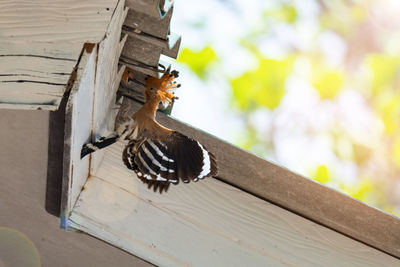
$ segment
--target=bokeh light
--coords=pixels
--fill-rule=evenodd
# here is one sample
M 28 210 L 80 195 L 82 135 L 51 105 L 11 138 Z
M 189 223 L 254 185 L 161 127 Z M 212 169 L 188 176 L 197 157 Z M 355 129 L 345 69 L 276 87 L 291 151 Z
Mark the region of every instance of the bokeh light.
M 14 229 L 4 227 L 0 227 L 0 266 L 21 266 L 37 267 L 41 266 L 40 261 L 40 257 L 38 251 L 33 243 L 27 236 L 20 232 Z
M 181 99 L 176 102 L 172 115 L 223 139 L 240 146 L 260 156 L 395 215 L 400 215 L 400 19 L 399 2 L 395 0 L 339 1 L 317 0 L 292 1 L 274 0 L 270 1 L 208 0 L 200 2 L 187 0 L 176 2 L 171 29 L 183 35 L 182 46 L 178 59 L 183 87 L 177 92 Z

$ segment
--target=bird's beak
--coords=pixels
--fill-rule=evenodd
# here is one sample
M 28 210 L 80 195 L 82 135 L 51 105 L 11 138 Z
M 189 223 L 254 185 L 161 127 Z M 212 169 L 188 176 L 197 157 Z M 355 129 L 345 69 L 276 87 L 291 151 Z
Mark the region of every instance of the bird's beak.
M 127 78 L 127 82 L 134 81 L 134 77 L 132 72 L 129 72 Z

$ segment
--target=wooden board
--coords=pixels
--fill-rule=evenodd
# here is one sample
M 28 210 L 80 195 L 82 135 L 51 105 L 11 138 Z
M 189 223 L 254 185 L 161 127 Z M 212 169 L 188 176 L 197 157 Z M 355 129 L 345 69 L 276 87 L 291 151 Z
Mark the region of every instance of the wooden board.
M 32 45 L 25 43 L 2 43 L 0 40 L 0 59 L 2 63 L 0 66 L 0 108 L 29 109 L 46 109 L 53 110 L 57 109 L 63 95 L 70 76 L 78 61 L 83 45 L 84 44 L 69 44 L 61 43 L 57 44 L 51 43 L 44 43 L 38 46 Z
M 118 0 L 74 0 L 64 1 L 42 0 L 28 0 L 24 1 L 4 0 L 0 2 L 0 28 L 2 29 L 1 42 L 49 42 L 54 43 L 59 42 L 92 43 L 96 43 L 100 42 L 110 21 Z
M 101 137 L 106 137 L 114 132 L 115 118 L 118 111 L 118 107 L 116 107 L 116 93 L 119 87 L 122 76 L 125 69 L 125 65 L 118 69 L 119 58 L 127 38 L 126 35 L 120 42 L 122 25 L 129 9 L 125 8 L 125 1 L 120 1 L 115 11 L 115 14 L 107 30 L 106 38 L 99 44 L 99 50 L 96 74 L 94 102 L 92 129 L 92 140 L 97 140 Z M 103 153 L 101 152 L 92 156 L 91 165 L 91 172 L 95 172 L 98 165 L 101 162 Z
M 35 0 L 20 1 L 6 0 L 0 2 L 0 26 L 1 30 L 0 47 L 0 58 L 2 63 L 0 67 L 0 108 L 33 109 L 57 110 L 72 71 L 77 64 L 84 44 L 89 43 L 99 43 L 105 36 L 106 30 L 114 13 L 115 8 L 119 0 L 73 0 L 69 1 Z
M 263 159 L 195 128 L 163 114 L 159 113 L 156 119 L 163 125 L 181 132 L 201 142 L 217 157 L 219 164 L 219 172 L 218 179 L 293 212 L 348 236 L 400 258 L 400 219 L 388 214 L 321 184 L 296 174 L 284 168 Z M 133 101 L 131 105 L 133 113 L 140 108 L 142 104 Z
M 173 8 L 171 8 L 163 19 L 158 19 L 150 16 L 144 13 L 139 12 L 134 9 L 129 9 L 124 25 L 125 25 L 133 29 L 137 29 L 138 30 L 146 33 L 153 36 L 166 40 L 169 32 L 170 27 L 170 23 L 172 16 L 173 12 Z
M 124 143 L 119 142 L 106 149 L 105 157 L 96 175 L 89 178 L 75 206 L 70 218 L 73 226 L 147 260 L 155 264 L 165 266 L 284 266 L 398 266 L 400 261 L 379 251 L 253 196 L 217 180 L 211 178 L 197 183 L 181 184 L 171 187 L 168 192 L 160 195 L 149 190 L 133 173 L 123 166 L 121 155 Z
M 133 32 L 132 29 L 124 29 L 123 33 L 129 35 L 125 46 L 122 52 L 122 57 L 134 60 L 147 66 L 156 67 L 158 66 L 160 59 L 160 55 L 163 54 L 176 59 L 181 41 L 181 37 L 177 34 L 173 33 L 169 34 L 167 40 L 156 38 L 146 34 Z
M 83 144 L 88 142 L 90 138 L 93 108 L 94 83 L 95 79 L 96 57 L 97 53 L 95 48 L 89 52 L 85 51 L 82 56 L 77 72 L 77 77 L 72 88 L 70 96 L 66 108 L 64 146 L 63 184 L 62 211 L 61 221 L 63 221 L 74 205 L 87 178 L 89 173 L 89 157 L 80 160 L 80 153 Z
M 102 152 L 81 159 L 80 154 L 83 144 L 91 141 L 95 139 L 94 135 L 106 136 L 114 130 L 114 118 L 118 109 L 114 109 L 115 95 L 123 73 L 124 67 L 118 71 L 118 59 L 126 38 L 120 42 L 121 30 L 122 24 L 127 13 L 127 9 L 124 9 L 124 1 L 120 0 L 116 9 L 114 15 L 104 38 L 99 45 L 90 47 L 90 50 L 83 53 L 79 66 L 76 79 L 73 87 L 71 91 L 66 110 L 66 129 L 64 155 L 64 187 L 62 209 L 67 217 L 77 199 L 88 176 L 90 171 L 94 171 L 95 167 L 101 160 Z M 62 217 L 62 226 L 68 229 L 68 225 L 64 224 L 66 218 Z
M 148 15 L 157 19 L 163 19 L 172 7 L 174 1 L 172 0 L 145 0 L 147 1 L 139 0 L 127 0 L 126 3 L 127 7 L 128 7 L 137 11 L 137 12 L 144 13 Z

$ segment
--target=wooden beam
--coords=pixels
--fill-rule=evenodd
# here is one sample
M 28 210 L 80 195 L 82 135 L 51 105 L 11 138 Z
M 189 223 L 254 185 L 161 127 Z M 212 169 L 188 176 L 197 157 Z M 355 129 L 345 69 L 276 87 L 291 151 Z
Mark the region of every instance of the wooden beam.
M 95 79 L 96 61 L 97 50 L 93 49 L 91 52 L 85 51 L 82 55 L 77 71 L 77 77 L 72 88 L 66 107 L 65 124 L 64 149 L 63 168 L 63 189 L 61 203 L 61 226 L 67 228 L 64 223 L 76 201 L 89 173 L 89 158 L 80 159 L 80 154 L 83 144 L 88 142 L 90 137 L 93 108 L 94 84 Z
M 140 33 L 136 33 L 131 29 L 124 29 L 123 33 L 128 35 L 128 38 L 122 52 L 122 57 L 134 60 L 148 66 L 155 67 L 159 64 L 161 54 L 176 58 L 179 48 L 181 40 L 180 36 L 176 34 L 170 34 L 167 40 L 158 39 L 151 36 Z
M 284 208 L 345 235 L 400 258 L 400 220 L 392 215 L 379 210 L 337 191 L 294 173 L 284 168 L 260 158 L 250 153 L 195 128 L 163 114 L 159 112 L 158 120 L 164 125 L 181 132 L 201 142 L 216 155 L 219 165 L 219 172 L 218 179 Z M 142 106 L 132 101 L 133 112 Z
M 74 0 L 68 1 L 34 0 L 21 1 L 5 0 L 0 3 L 0 26 L 1 30 L 0 47 L 0 59 L 2 63 L 0 67 L 0 108 L 57 110 L 66 89 L 71 74 L 76 66 L 83 47 L 85 43 L 98 43 L 104 39 L 106 30 L 114 13 L 115 8 L 120 0 Z
M 327 266 L 333 264 L 337 266 L 399 266 L 400 261 L 386 254 L 317 224 L 212 178 L 202 180 L 196 183 L 172 185 L 167 193 L 155 193 L 139 180 L 134 173 L 123 165 L 121 156 L 125 143 L 119 142 L 106 149 L 104 159 L 95 176 L 89 178 L 72 212 L 70 219 L 73 226 L 153 263 L 162 266 Z
M 47 43 L 27 45 L 27 43 L 2 43 L 0 40 L 0 59 L 2 63 L 0 66 L 0 108 L 27 109 L 40 109 L 55 110 L 57 109 L 71 75 L 77 63 L 84 44 Z
M 125 65 L 138 72 L 140 72 L 144 74 L 159 78 L 161 78 L 165 70 L 169 68 L 171 64 L 170 63 L 159 60 L 159 65 L 155 67 L 147 65 L 132 59 L 121 56 L 119 60 L 119 64 Z M 160 66 L 161 63 L 163 67 Z
M 137 11 L 141 13 L 144 13 L 148 15 L 157 19 L 163 19 L 171 8 L 172 8 L 174 0 L 149 0 L 145 1 L 141 0 L 127 0 L 126 2 L 126 6 Z
M 116 94 L 125 68 L 123 66 L 119 69 L 118 63 L 121 52 L 127 39 L 127 35 L 121 39 L 121 33 L 122 25 L 128 12 L 128 8 L 125 8 L 124 1 L 120 1 L 115 9 L 115 13 L 107 30 L 106 36 L 99 45 L 99 48 L 97 61 L 94 100 L 93 117 L 91 122 L 92 126 L 92 141 L 97 140 L 102 137 L 106 137 L 114 132 L 115 118 L 118 111 L 116 107 Z M 91 172 L 93 173 L 102 159 L 102 152 L 93 155 L 91 162 Z
M 5 0 L 0 3 L 0 16 L 1 42 L 9 42 L 16 43 L 21 42 L 30 43 L 30 49 L 38 43 L 63 43 L 67 42 L 74 43 L 96 43 L 100 42 L 110 21 L 116 6 L 119 0 L 74 0 L 64 1 L 42 0 L 29 0 L 23 1 Z
M 124 7 L 124 1 L 119 1 L 112 19 L 104 38 L 99 45 L 92 46 L 90 50 L 85 50 L 80 61 L 75 81 L 71 90 L 66 109 L 65 130 L 64 164 L 63 181 L 62 214 L 65 216 L 61 218 L 62 226 L 68 228 L 66 223 L 68 215 L 76 201 L 90 172 L 95 172 L 96 166 L 102 161 L 102 152 L 81 159 L 80 154 L 83 144 L 96 139 L 96 135 L 106 135 L 114 131 L 114 121 L 117 111 L 114 107 L 116 94 L 124 69 L 122 67 L 118 72 L 118 59 L 126 38 L 124 38 L 120 42 L 121 30 L 127 11 Z
M 166 40 L 169 33 L 171 16 L 172 18 L 173 9 L 171 8 L 163 19 L 158 19 L 148 15 L 144 13 L 139 12 L 134 9 L 129 9 L 128 14 L 124 23 L 128 27 L 144 32 L 147 34 Z

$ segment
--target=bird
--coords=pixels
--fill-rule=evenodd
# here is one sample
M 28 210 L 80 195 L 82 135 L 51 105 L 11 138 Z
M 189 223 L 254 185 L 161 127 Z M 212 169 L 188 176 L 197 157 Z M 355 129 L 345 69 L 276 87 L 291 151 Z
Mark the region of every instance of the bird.
M 181 180 L 183 183 L 196 182 L 205 178 L 219 175 L 216 157 L 201 143 L 177 131 L 167 128 L 157 122 L 156 115 L 159 105 L 166 105 L 178 98 L 174 95 L 174 91 L 181 86 L 173 80 L 179 76 L 179 71 L 167 69 L 161 78 L 157 78 L 148 76 L 145 81 L 145 91 L 144 89 L 145 102 L 141 108 L 117 127 L 115 135 L 107 138 L 102 138 L 98 141 L 93 143 L 84 144 L 81 151 L 81 159 L 88 154 L 112 144 L 119 140 L 125 140 L 127 143 L 122 153 L 122 161 L 129 170 L 133 171 L 140 180 L 147 184 L 148 188 L 161 193 L 166 192 L 171 184 L 177 185 Z M 132 70 L 126 68 L 122 80 L 126 84 L 134 79 Z

